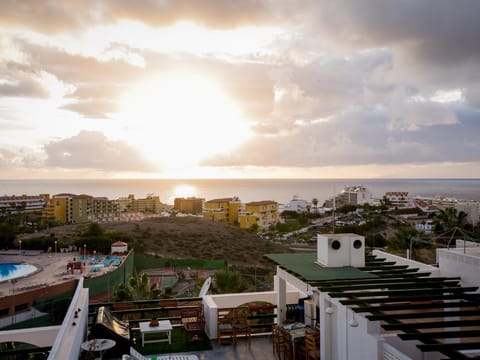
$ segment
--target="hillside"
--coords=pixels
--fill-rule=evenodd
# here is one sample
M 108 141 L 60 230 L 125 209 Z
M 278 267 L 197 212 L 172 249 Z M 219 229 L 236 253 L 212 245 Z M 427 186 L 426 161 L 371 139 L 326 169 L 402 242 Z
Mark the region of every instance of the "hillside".
M 148 254 L 154 254 L 158 256 L 171 259 L 176 258 L 197 258 L 202 259 L 225 260 L 231 265 L 247 266 L 252 265 L 261 266 L 267 263 L 263 258 L 263 254 L 290 251 L 281 245 L 262 239 L 251 233 L 229 224 L 214 222 L 195 217 L 161 217 L 141 221 L 100 224 L 103 230 L 121 233 L 124 238 L 139 251 Z M 65 225 L 64 226 L 48 229 L 43 235 L 47 235 L 54 234 L 56 238 L 65 240 L 80 234 L 87 228 L 89 224 Z M 36 232 L 35 237 L 42 235 L 42 234 Z

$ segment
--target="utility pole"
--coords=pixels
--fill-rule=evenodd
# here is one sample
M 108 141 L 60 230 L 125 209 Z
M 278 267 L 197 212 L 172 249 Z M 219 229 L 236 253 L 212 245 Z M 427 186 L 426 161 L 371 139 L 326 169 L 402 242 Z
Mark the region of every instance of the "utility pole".
M 335 184 L 334 182 L 333 189 L 333 211 L 332 232 L 334 235 L 335 231 L 335 215 L 336 201 L 335 188 Z

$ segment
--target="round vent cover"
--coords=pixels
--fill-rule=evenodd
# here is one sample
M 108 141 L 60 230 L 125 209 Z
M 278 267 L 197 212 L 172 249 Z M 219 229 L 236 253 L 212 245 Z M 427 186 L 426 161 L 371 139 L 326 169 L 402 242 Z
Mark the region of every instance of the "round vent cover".
M 337 240 L 333 240 L 335 241 L 332 241 L 331 245 L 332 249 L 336 250 L 340 249 L 341 245 L 341 242 Z
M 362 246 L 362 241 L 357 239 L 358 240 L 354 240 L 353 245 L 354 248 L 356 249 L 360 249 Z

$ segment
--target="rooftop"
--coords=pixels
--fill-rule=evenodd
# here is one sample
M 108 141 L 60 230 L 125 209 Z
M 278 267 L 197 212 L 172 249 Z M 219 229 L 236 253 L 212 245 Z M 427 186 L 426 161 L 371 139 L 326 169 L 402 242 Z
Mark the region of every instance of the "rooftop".
M 308 283 L 318 281 L 322 281 L 338 279 L 376 278 L 376 275 L 351 266 L 339 267 L 325 267 L 316 263 L 317 252 L 306 252 L 303 253 L 268 254 L 264 256 L 272 261 L 288 272 L 298 277 Z

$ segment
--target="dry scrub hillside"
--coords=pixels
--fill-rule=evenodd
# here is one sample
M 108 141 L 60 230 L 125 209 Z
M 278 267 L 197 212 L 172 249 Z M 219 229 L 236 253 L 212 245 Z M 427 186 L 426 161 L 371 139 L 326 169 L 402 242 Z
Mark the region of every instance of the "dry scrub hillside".
M 192 258 L 218 260 L 225 260 L 231 265 L 252 265 L 261 266 L 266 264 L 266 260 L 262 258 L 264 254 L 286 252 L 290 251 L 281 245 L 264 240 L 251 233 L 229 224 L 214 222 L 195 217 L 161 217 L 141 221 L 100 224 L 105 231 L 112 231 L 123 234 L 128 241 L 139 251 L 148 254 L 154 254 L 164 258 Z M 88 225 L 72 225 L 49 229 L 47 233 L 53 233 L 57 236 L 65 238 L 71 237 L 84 231 Z

